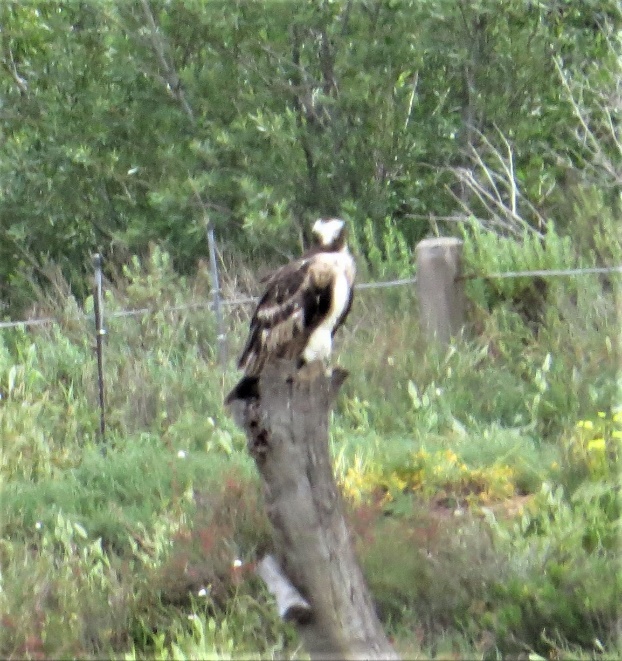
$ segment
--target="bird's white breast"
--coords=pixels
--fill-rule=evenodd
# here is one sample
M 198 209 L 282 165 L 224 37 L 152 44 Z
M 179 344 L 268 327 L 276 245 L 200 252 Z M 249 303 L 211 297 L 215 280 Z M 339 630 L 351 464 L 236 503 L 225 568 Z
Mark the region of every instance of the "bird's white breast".
M 321 325 L 332 329 L 346 308 L 349 299 L 350 291 L 350 286 L 345 272 L 339 274 L 336 278 L 333 287 L 332 304 L 328 315 Z
M 332 332 L 335 325 L 347 307 L 354 278 L 355 268 L 353 260 L 348 250 L 322 255 L 322 261 L 329 265 L 334 274 L 331 307 L 327 315 L 310 336 L 306 347 L 303 356 L 307 362 L 320 359 L 325 360 L 330 357 L 332 350 Z

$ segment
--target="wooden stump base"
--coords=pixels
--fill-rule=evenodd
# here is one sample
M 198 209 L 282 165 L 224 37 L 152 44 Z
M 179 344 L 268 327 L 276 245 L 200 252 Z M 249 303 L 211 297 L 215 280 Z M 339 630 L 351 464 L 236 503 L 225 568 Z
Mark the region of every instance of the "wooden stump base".
M 290 361 L 282 361 L 266 367 L 260 379 L 258 398 L 233 401 L 229 407 L 236 422 L 246 433 L 249 451 L 253 457 L 263 481 L 267 513 L 272 524 L 277 558 L 268 571 L 273 583 L 275 572 L 284 576 L 301 600 L 292 612 L 300 614 L 294 618 L 305 647 L 312 658 L 369 659 L 398 659 L 382 630 L 355 555 L 343 514 L 341 499 L 333 474 L 328 445 L 329 413 L 336 396 L 348 373 L 343 370 L 335 370 L 328 376 L 322 364 L 314 363 L 298 369 Z M 290 600 L 294 593 L 284 590 Z

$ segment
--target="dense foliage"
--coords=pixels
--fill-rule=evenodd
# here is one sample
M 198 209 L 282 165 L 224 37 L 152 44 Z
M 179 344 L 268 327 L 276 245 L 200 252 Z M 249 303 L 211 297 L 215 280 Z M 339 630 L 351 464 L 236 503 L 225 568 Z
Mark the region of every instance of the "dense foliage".
M 31 294 L 30 280 L 49 285 L 49 263 L 59 264 L 79 295 L 84 294 L 84 274 L 91 252 L 102 250 L 109 263 L 126 261 L 128 254 L 144 255 L 151 240 L 164 245 L 181 271 L 191 271 L 205 251 L 205 224 L 213 221 L 222 246 L 269 258 L 298 250 L 310 218 L 337 213 L 353 220 L 355 233 L 362 233 L 367 219 L 377 241 L 388 218 L 410 245 L 429 231 L 429 222 L 471 214 L 508 229 L 524 220 L 534 228 L 550 217 L 567 229 L 582 184 L 595 182 L 609 205 L 621 187 L 615 125 L 620 67 L 618 41 L 621 18 L 617 2 L 566 2 L 432 0 L 315 0 L 305 3 L 287 2 L 168 0 L 38 2 L 10 0 L 0 6 L 1 39 L 0 96 L 0 295 L 4 304 L 19 310 Z
M 339 357 L 352 373 L 339 398 L 331 426 L 331 447 L 358 552 L 382 621 L 406 658 L 496 658 L 505 653 L 568 659 L 619 656 L 619 599 L 622 583 L 619 559 L 620 500 L 619 472 L 622 449 L 618 322 L 610 281 L 594 274 L 551 284 L 536 325 L 513 300 L 514 288 L 489 290 L 474 282 L 470 294 L 473 332 L 443 352 L 424 347 L 411 290 L 362 290 L 340 340 Z M 0 600 L 3 633 L 0 654 L 5 657 L 237 658 L 247 654 L 304 659 L 294 632 L 278 621 L 272 601 L 253 573 L 253 565 L 271 544 L 255 473 L 241 433 L 223 411 L 222 398 L 238 376 L 232 367 L 223 374 L 217 359 L 213 318 L 194 304 L 205 300 L 209 285 L 205 272 L 188 279 L 175 274 L 169 255 L 155 248 L 148 260 L 131 262 L 119 287 L 107 290 L 108 336 L 105 348 L 108 435 L 104 454 L 98 438 L 97 377 L 92 348 L 91 297 L 83 308 L 64 286 L 41 303 L 60 323 L 31 329 L 4 329 L 0 338 L 0 465 L 2 513 Z M 543 263 L 539 242 L 500 241 L 494 232 L 471 234 L 465 228 L 467 268 L 476 272 L 489 265 L 574 266 L 581 258 L 576 249 L 551 233 L 545 242 L 555 261 Z M 230 349 L 240 346 L 246 326 L 245 312 L 228 313 Z M 133 317 L 112 315 L 119 310 L 148 307 L 153 311 Z
M 310 218 L 337 213 L 348 219 L 361 278 L 412 277 L 414 243 L 428 233 L 452 233 L 463 237 L 469 324 L 447 350 L 428 346 L 421 332 L 412 288 L 361 289 L 338 345 L 339 360 L 351 371 L 331 421 L 331 449 L 355 544 L 383 624 L 405 658 L 620 658 L 622 572 L 620 564 L 622 419 L 619 275 L 590 273 L 573 278 L 481 278 L 500 271 L 597 267 L 622 263 L 620 98 L 622 13 L 614 0 L 310 0 L 306 2 L 231 0 L 5 1 L 0 4 L 0 314 L 7 317 L 27 312 L 55 318 L 55 324 L 0 329 L 0 657 L 236 658 L 305 658 L 294 632 L 277 619 L 271 599 L 252 569 L 271 543 L 257 478 L 240 433 L 221 405 L 238 374 L 218 360 L 214 317 L 204 308 L 213 284 L 204 262 L 206 224 L 216 228 L 225 297 L 256 291 L 256 271 L 299 252 Z M 88 268 L 95 249 L 105 256 L 105 368 L 107 440 L 101 445 Z M 230 359 L 243 340 L 249 310 L 243 306 L 225 308 Z

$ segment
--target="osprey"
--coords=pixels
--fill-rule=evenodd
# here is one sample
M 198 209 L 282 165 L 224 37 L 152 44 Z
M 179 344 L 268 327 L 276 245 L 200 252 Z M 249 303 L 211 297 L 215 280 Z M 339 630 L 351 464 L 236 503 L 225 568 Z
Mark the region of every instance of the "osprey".
M 328 363 L 331 354 L 333 337 L 346 318 L 352 305 L 355 264 L 346 244 L 346 230 L 344 221 L 339 219 L 319 220 L 314 223 L 312 230 L 316 244 L 300 258 L 281 267 L 265 278 L 266 288 L 258 303 L 250 322 L 249 335 L 237 365 L 246 374 L 227 397 L 225 403 L 257 396 L 258 378 L 265 364 L 276 358 L 296 360 L 299 366 L 319 359 Z

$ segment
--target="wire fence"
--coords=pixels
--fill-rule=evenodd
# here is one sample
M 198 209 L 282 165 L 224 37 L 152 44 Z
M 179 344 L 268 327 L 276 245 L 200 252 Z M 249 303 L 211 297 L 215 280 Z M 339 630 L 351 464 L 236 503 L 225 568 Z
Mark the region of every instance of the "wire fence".
M 466 274 L 459 276 L 457 280 L 486 279 L 484 280 L 515 278 L 540 277 L 568 277 L 599 274 L 622 274 L 622 266 L 594 267 L 567 269 L 534 270 L 499 272 L 487 274 Z M 165 312 L 179 312 L 191 310 L 214 309 L 215 305 L 214 300 L 210 300 L 180 305 L 155 308 L 144 307 L 125 310 L 120 310 L 108 313 L 107 318 L 119 318 L 148 315 L 156 311 Z M 389 288 L 415 284 L 416 277 L 383 281 L 359 283 L 355 285 L 355 291 Z M 0 322 L 0 330 L 23 327 L 39 326 L 59 322 L 59 318 L 53 317 L 39 318 Z M 248 296 L 231 299 L 220 299 L 220 305 L 226 307 L 236 307 L 258 303 L 259 297 Z M 94 315 L 83 314 L 70 319 L 77 320 L 94 320 Z
M 459 276 L 462 280 L 473 279 L 499 279 L 529 277 L 553 277 L 576 276 L 594 274 L 622 274 L 622 266 L 613 266 L 609 267 L 592 267 L 568 269 L 535 270 L 515 271 L 511 271 L 500 273 L 493 273 L 486 275 L 476 274 Z
M 562 269 L 513 271 L 485 274 L 462 274 L 455 276 L 459 271 L 457 253 L 453 253 L 454 264 L 443 263 L 443 259 L 438 263 L 428 260 L 422 268 L 420 285 L 423 307 L 427 309 L 428 322 L 431 315 L 437 327 L 432 334 L 437 338 L 441 337 L 452 323 L 452 312 L 447 310 L 459 297 L 452 291 L 460 287 L 460 281 L 476 279 L 539 278 L 604 274 L 622 274 L 622 266 Z M 250 296 L 222 300 L 218 276 L 213 281 L 215 285 L 210 300 L 180 305 L 151 308 L 147 307 L 114 311 L 107 315 L 108 318 L 117 318 L 142 316 L 157 312 L 178 312 L 205 309 L 214 310 L 217 324 L 218 358 L 224 370 L 227 362 L 225 326 L 221 309 L 258 303 L 258 298 Z M 100 255 L 95 255 L 93 261 L 95 270 L 94 287 L 94 311 L 92 315 L 83 314 L 69 318 L 75 320 L 89 320 L 95 322 L 98 381 L 98 393 L 100 420 L 100 439 L 102 443 L 102 452 L 106 453 L 105 440 L 106 428 L 103 341 L 106 332 L 104 324 L 102 263 Z M 355 285 L 355 290 L 360 291 L 398 287 L 417 283 L 416 277 L 361 283 Z M 25 328 L 61 322 L 53 316 L 42 318 L 0 322 L 0 329 Z M 217 271 L 215 264 L 215 253 L 212 249 L 212 275 Z M 430 307 L 438 310 L 430 314 Z

